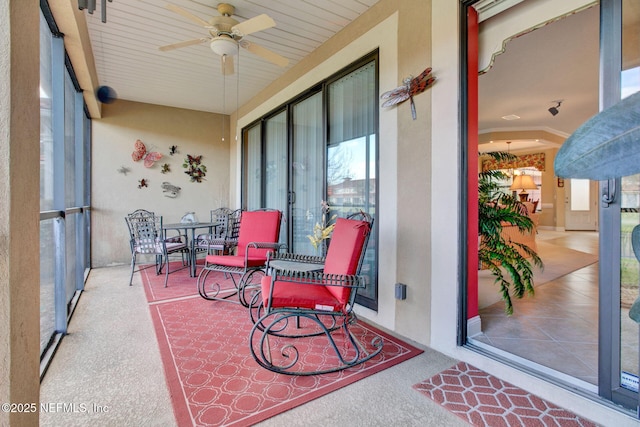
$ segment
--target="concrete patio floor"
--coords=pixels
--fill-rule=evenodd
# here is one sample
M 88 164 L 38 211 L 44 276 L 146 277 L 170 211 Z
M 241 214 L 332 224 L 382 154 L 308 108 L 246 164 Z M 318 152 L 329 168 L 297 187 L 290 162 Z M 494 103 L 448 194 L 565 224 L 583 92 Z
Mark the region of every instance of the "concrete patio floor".
M 41 403 L 73 405 L 73 410 L 56 410 L 40 415 L 40 426 L 176 426 L 157 342 L 140 277 L 136 273 L 132 287 L 128 286 L 129 266 L 118 266 L 92 270 L 69 327 L 69 333 L 64 338 L 43 380 L 41 387 Z M 355 426 L 465 426 L 467 423 L 413 389 L 413 385 L 455 364 L 456 360 L 429 349 L 424 349 L 424 353 L 405 362 L 262 422 L 261 426 L 334 426 L 347 424 Z

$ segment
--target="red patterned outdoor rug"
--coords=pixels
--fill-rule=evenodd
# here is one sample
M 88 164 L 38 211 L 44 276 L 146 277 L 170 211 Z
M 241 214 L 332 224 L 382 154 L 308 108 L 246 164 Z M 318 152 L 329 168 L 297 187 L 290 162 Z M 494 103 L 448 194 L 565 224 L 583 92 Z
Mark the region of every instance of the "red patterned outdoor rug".
M 197 284 L 197 277 L 189 277 L 189 268 L 181 268 L 180 262 L 172 262 L 170 265 L 170 272 L 166 288 L 164 285 L 165 272 L 163 271 L 160 275 L 156 275 L 155 267 L 145 268 L 140 271 L 141 276 L 148 302 L 155 302 L 191 296 L 198 295 Z M 230 289 L 234 287 L 233 283 L 230 277 L 224 277 L 223 273 L 213 272 L 208 275 L 207 283 L 214 281 L 220 284 L 222 289 Z M 197 270 L 198 275 L 201 270 L 200 264 Z
M 499 379 L 464 362 L 460 363 L 412 387 L 453 413 L 475 426 L 507 427 L 522 426 L 597 426 L 594 423 Z
M 177 422 L 181 426 L 245 426 L 254 424 L 352 383 L 418 355 L 423 352 L 361 321 L 351 329 L 362 343 L 370 343 L 375 336 L 383 337 L 384 345 L 382 353 L 361 365 L 336 373 L 312 376 L 296 377 L 273 373 L 259 366 L 250 354 L 248 340 L 252 325 L 247 308 L 229 302 L 207 301 L 198 297 L 151 302 L 149 306 L 156 332 Z M 163 287 L 164 276 L 157 276 L 150 268 L 150 274 L 142 276 L 146 288 Z M 178 287 L 177 281 L 172 281 L 172 273 L 169 277 L 169 287 Z M 329 359 L 325 354 L 318 354 L 316 360 Z

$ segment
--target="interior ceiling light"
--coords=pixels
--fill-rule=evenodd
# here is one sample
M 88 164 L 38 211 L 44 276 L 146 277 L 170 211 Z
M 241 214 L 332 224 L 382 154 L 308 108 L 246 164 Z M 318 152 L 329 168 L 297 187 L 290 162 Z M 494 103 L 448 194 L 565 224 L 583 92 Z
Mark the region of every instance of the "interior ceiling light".
M 237 42 L 229 37 L 225 36 L 219 36 L 214 38 L 211 42 L 210 46 L 213 52 L 220 56 L 225 56 L 223 55 L 231 56 L 235 56 L 238 52 L 238 46 Z
M 556 106 L 553 106 L 548 109 L 548 110 L 552 116 L 556 116 L 559 112 L 559 109 L 563 101 L 564 100 L 554 100 L 556 101 L 551 101 L 557 104 Z
M 509 114 L 511 115 L 506 115 L 501 117 L 502 119 L 507 120 L 516 120 L 521 118 L 521 117 L 514 114 Z

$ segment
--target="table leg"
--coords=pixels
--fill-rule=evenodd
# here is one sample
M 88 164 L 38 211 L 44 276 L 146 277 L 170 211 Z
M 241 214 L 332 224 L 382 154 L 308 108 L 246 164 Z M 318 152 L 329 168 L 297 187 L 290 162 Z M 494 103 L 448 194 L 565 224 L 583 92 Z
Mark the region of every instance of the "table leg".
M 195 249 L 195 229 L 192 229 L 192 237 L 190 245 L 191 246 L 190 251 L 190 259 L 191 264 L 190 267 L 190 276 L 195 278 L 196 274 L 196 261 L 197 259 Z

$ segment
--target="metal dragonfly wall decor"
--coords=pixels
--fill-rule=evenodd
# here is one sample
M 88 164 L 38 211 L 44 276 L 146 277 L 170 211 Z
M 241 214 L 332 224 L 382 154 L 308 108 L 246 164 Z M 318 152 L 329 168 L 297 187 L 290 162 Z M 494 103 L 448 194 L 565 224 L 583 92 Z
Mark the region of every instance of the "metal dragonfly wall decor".
M 382 107 L 390 107 L 402 103 L 408 99 L 410 100 L 411 110 L 413 121 L 417 118 L 415 104 L 413 100 L 413 96 L 421 93 L 433 85 L 436 79 L 435 77 L 431 75 L 432 68 L 428 67 L 418 77 L 409 76 L 403 80 L 403 85 L 382 94 L 380 99 L 387 99 L 382 103 Z

